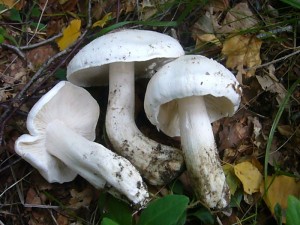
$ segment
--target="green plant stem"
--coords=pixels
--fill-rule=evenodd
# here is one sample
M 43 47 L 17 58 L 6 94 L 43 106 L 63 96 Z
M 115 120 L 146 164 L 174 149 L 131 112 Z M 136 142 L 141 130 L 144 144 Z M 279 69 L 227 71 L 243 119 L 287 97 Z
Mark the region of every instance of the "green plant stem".
M 276 115 L 270 131 L 266 148 L 264 164 L 264 178 L 265 176 L 264 183 L 264 189 L 266 194 L 268 188 L 267 186 L 268 164 L 270 155 L 270 151 L 274 135 L 275 131 L 277 127 L 282 114 L 287 104 L 290 97 L 300 82 L 300 78 L 293 83 L 293 84 L 288 91 Z

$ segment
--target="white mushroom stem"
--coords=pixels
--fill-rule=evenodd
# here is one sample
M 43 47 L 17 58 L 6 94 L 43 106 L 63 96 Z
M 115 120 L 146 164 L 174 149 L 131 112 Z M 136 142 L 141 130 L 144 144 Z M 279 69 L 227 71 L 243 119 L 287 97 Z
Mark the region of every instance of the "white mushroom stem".
M 181 170 L 183 163 L 183 158 L 180 150 L 172 147 L 160 144 L 144 136 L 136 126 L 134 117 L 135 99 L 135 92 L 134 88 L 135 84 L 134 71 L 134 62 L 118 62 L 110 64 L 109 73 L 109 94 L 107 111 L 106 116 L 106 129 L 108 137 L 116 152 L 128 159 L 133 165 L 135 165 L 145 179 L 150 183 L 154 185 L 162 185 L 169 182 L 178 175 Z
M 211 125 L 203 97 L 194 96 L 192 97 L 183 98 L 178 100 L 178 107 L 179 113 L 181 142 L 184 154 L 187 169 L 190 180 L 196 195 L 210 208 L 223 208 L 227 206 L 229 202 L 229 190 L 225 178 L 225 176 L 220 163 L 218 154 Z
M 107 181 L 108 187 L 111 186 L 124 195 L 135 204 L 143 205 L 146 201 L 148 197 L 148 193 L 143 183 L 143 181 L 139 173 L 131 163 L 123 157 L 119 156 L 97 143 L 90 141 L 76 133 L 59 121 L 53 121 L 47 126 L 46 133 L 46 146 L 49 153 L 62 161 L 70 168 L 75 171 L 97 188 L 103 188 Z

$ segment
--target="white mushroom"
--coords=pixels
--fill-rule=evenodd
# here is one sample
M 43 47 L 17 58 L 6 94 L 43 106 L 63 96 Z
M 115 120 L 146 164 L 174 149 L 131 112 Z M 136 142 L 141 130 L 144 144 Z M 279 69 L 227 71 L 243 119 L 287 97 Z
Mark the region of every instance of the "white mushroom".
M 79 174 L 97 188 L 113 187 L 110 192 L 116 196 L 116 190 L 123 195 L 124 195 L 135 204 L 143 205 L 147 201 L 148 193 L 141 177 L 139 173 L 127 159 L 117 155 L 100 144 L 93 142 L 95 138 L 95 130 L 99 114 L 99 105 L 87 91 L 68 82 L 62 81 L 55 86 L 40 99 L 33 107 L 29 113 L 27 120 L 27 128 L 30 134 L 24 134 L 17 139 L 15 145 L 15 152 L 36 168 L 48 182 L 57 182 L 61 183 L 73 180 L 77 174 Z
M 163 66 L 151 79 L 146 90 L 144 106 L 147 116 L 152 123 L 169 136 L 181 136 L 181 143 L 189 176 L 194 190 L 198 198 L 211 208 L 224 208 L 229 203 L 230 195 L 228 186 L 220 163 L 212 129 L 211 123 L 223 117 L 232 116 L 239 106 L 241 94 L 241 90 L 237 81 L 233 74 L 223 66 L 215 61 L 202 56 L 183 56 Z
M 135 165 L 145 179 L 150 183 L 154 185 L 160 185 L 168 183 L 181 172 L 183 165 L 183 157 L 181 151 L 173 147 L 160 144 L 144 136 L 136 126 L 134 116 L 135 89 L 134 85 L 135 79 L 135 75 L 144 75 L 153 72 L 165 62 L 185 54 L 178 41 L 166 35 L 151 31 L 139 30 L 121 30 L 121 31 L 110 33 L 94 40 L 82 49 L 70 62 L 67 69 L 67 79 L 74 84 L 85 87 L 90 86 L 103 85 L 107 84 L 109 77 L 109 94 L 108 105 L 106 115 L 106 131 L 109 139 L 115 151 L 126 158 Z

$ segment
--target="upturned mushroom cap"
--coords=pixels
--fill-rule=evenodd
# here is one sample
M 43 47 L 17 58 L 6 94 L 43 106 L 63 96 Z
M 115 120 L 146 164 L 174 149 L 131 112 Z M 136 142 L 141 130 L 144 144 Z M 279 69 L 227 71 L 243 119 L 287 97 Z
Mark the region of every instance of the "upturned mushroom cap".
M 192 96 L 203 96 L 209 117 L 211 123 L 223 117 L 230 116 L 238 109 L 241 97 L 241 89 L 236 79 L 232 73 L 222 65 L 211 59 L 197 55 L 185 55 L 163 66 L 151 79 L 148 85 L 144 103 L 145 111 L 149 120 L 161 130 L 169 136 L 180 136 L 179 121 L 179 117 L 176 99 L 179 99 Z
M 27 128 L 30 135 L 26 134 L 19 137 L 15 143 L 15 152 L 37 169 L 48 182 L 57 182 L 61 183 L 73 180 L 77 174 L 63 163 L 55 157 L 49 154 L 46 149 L 46 139 L 45 135 L 48 123 L 55 121 L 63 121 L 65 125 L 80 135 L 91 141 L 95 139 L 95 130 L 99 115 L 99 108 L 98 104 L 87 91 L 68 82 L 62 81 L 55 86 L 41 98 L 39 100 L 33 107 L 29 113 L 27 120 Z M 64 107 L 58 107 L 59 105 Z
M 67 68 L 67 79 L 74 84 L 85 87 L 106 85 L 108 82 L 109 64 L 117 62 L 135 62 L 135 74 L 140 74 L 144 76 L 147 72 L 152 73 L 156 68 L 160 66 L 162 62 L 169 58 L 175 58 L 185 54 L 181 46 L 177 40 L 167 35 L 152 31 L 127 29 L 114 32 L 107 34 L 96 39 L 84 47 L 79 52 L 70 62 Z

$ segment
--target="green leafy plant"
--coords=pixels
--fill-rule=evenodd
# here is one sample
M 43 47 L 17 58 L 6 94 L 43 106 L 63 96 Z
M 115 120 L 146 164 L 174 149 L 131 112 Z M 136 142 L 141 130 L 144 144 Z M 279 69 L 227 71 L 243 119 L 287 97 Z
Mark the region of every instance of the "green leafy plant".
M 156 225 L 160 224 L 169 225 L 175 225 L 184 224 L 186 219 L 186 212 L 189 201 L 189 198 L 183 195 L 168 195 L 164 197 L 156 200 L 150 203 L 146 209 L 141 213 L 140 219 L 136 225 Z
M 215 221 L 215 219 L 211 213 L 207 208 L 206 208 L 203 207 L 199 209 L 194 213 L 190 215 L 194 216 L 199 219 L 199 220 L 205 224 L 209 225 L 213 225 Z
M 291 225 L 300 224 L 300 200 L 295 197 L 291 195 L 291 196 L 288 197 L 288 206 L 286 212 L 286 225 Z
M 117 199 L 111 196 L 107 196 L 107 200 L 106 207 L 107 212 L 104 215 L 103 221 L 104 220 L 108 222 L 104 223 L 105 224 L 114 224 L 127 225 L 131 225 L 132 223 L 132 212 L 130 206 L 124 202 Z M 115 223 L 110 223 L 113 221 Z M 101 225 L 103 222 L 102 220 L 102 222 Z
M 280 0 L 283 2 L 290 5 L 295 8 L 300 9 L 300 4 L 299 0 Z

